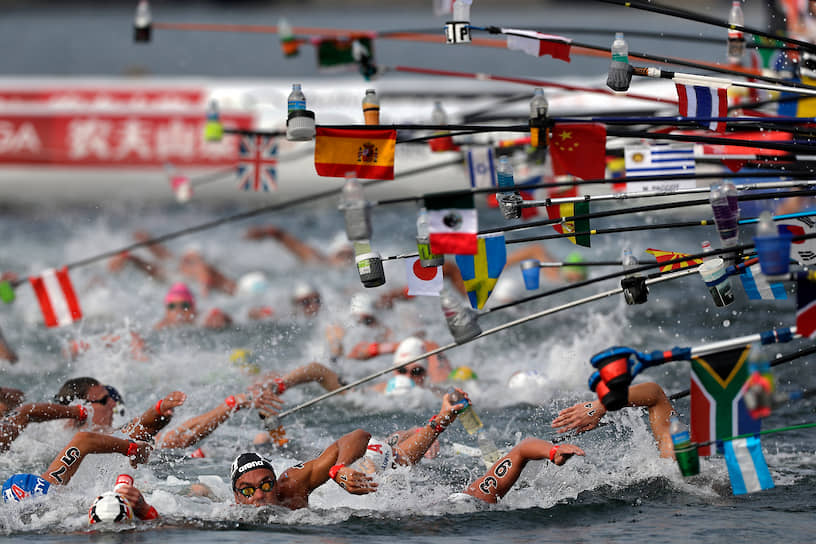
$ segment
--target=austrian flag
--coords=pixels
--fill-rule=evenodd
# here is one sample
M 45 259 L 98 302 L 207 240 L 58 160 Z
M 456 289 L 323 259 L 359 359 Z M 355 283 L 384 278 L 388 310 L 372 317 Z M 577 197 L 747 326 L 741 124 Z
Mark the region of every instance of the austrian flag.
M 525 30 L 502 28 L 501 32 L 507 34 L 507 48 L 513 50 L 519 50 L 531 55 L 539 57 L 544 55 L 548 55 L 566 62 L 570 62 L 570 56 L 571 40 L 565 37 Z
M 29 277 L 29 281 L 39 302 L 46 326 L 51 327 L 67 325 L 82 318 L 82 313 L 68 273 L 67 266 L 58 270 L 50 269 L 46 270 L 38 277 Z

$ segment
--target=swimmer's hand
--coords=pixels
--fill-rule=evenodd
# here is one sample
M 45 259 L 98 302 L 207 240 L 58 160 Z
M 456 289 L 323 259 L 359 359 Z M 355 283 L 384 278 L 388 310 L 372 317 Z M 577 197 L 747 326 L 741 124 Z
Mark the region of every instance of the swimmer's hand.
M 342 467 L 335 475 L 334 481 L 341 487 L 351 494 L 360 495 L 371 493 L 376 491 L 378 484 L 369 476 L 361 472 L 355 470 L 349 467 Z
M 552 421 L 552 427 L 558 429 L 558 433 L 564 433 L 570 431 L 581 433 L 595 428 L 606 411 L 602 403 L 596 399 L 595 401 L 578 403 L 559 412 L 558 416 Z
M 133 455 L 130 456 L 130 463 L 133 468 L 138 468 L 138 464 L 143 464 L 147 462 L 153 447 L 149 444 L 145 442 L 140 441 L 136 441 L 132 443 L 136 445 L 136 450 Z
M 553 459 L 554 464 L 561 466 L 570 458 L 575 455 L 584 456 L 585 452 L 580 448 L 571 444 L 562 444 L 557 447 L 557 449 Z
M 144 519 L 146 518 L 151 507 L 146 501 L 140 491 L 136 487 L 126 484 L 122 484 L 117 487 L 116 492 L 128 501 L 128 503 L 132 506 L 134 514 L 140 519 Z
M 443 419 L 451 421 L 455 420 L 459 412 L 465 408 L 466 404 L 463 400 L 456 403 L 452 400 L 450 394 L 444 394 L 442 405 L 439 416 Z M 459 388 L 455 388 L 455 391 L 459 393 L 463 398 L 470 402 L 468 394 Z
M 259 385 L 254 385 L 249 388 L 249 393 L 236 396 L 236 400 L 241 408 L 245 408 L 252 407 L 257 409 L 260 415 L 264 417 L 271 417 L 278 414 L 284 403 L 271 389 L 262 387 Z
M 161 411 L 160 415 L 166 417 L 172 417 L 174 413 L 174 408 L 183 405 L 186 400 L 186 394 L 180 391 L 173 391 L 162 399 L 160 405 Z

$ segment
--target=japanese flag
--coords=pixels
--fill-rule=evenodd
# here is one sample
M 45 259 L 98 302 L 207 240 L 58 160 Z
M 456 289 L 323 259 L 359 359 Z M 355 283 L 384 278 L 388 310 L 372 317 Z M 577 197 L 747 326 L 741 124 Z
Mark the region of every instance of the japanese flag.
M 425 268 L 421 266 L 420 259 L 417 257 L 412 259 L 405 259 L 406 272 L 408 289 L 408 295 L 414 296 L 418 295 L 433 296 L 438 296 L 443 286 L 443 277 L 442 266 Z
M 29 277 L 29 281 L 39 302 L 46 327 L 64 326 L 79 320 L 82 316 L 80 306 L 69 277 L 67 267 L 58 270 L 50 269 L 46 270 L 38 277 Z

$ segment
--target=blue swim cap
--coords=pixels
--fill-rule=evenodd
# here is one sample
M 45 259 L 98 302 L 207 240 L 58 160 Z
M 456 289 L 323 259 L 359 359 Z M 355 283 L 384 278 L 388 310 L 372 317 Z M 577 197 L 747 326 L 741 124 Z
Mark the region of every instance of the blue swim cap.
M 12 476 L 7 479 L 3 485 L 2 492 L 4 502 L 20 501 L 32 495 L 46 495 L 50 487 L 50 483 L 37 475 L 20 473 Z

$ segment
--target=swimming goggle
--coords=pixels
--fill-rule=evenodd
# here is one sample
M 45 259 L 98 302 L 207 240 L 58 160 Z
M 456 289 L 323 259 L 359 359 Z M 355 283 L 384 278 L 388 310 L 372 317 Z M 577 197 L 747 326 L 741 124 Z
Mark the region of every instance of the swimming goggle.
M 401 374 L 405 374 L 409 373 L 413 376 L 420 376 L 425 374 L 426 370 L 423 366 L 414 366 L 410 370 L 404 367 L 397 369 L 397 372 Z
M 268 480 L 263 482 L 262 482 L 258 488 L 251 486 L 244 487 L 236 490 L 246 497 L 250 497 L 254 495 L 257 489 L 260 489 L 262 492 L 267 493 L 272 491 L 276 482 L 274 480 L 270 481 Z
M 180 309 L 183 310 L 190 310 L 192 306 L 189 302 L 184 301 L 180 302 L 171 302 L 166 305 L 167 309 L 170 310 Z

